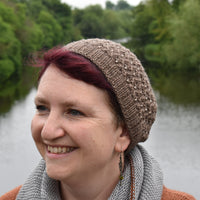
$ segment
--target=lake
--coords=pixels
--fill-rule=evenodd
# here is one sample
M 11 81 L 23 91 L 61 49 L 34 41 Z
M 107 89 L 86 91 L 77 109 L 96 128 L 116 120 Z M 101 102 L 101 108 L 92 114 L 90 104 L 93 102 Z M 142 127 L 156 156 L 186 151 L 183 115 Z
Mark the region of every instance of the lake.
M 200 192 L 199 188 L 200 184 L 200 105 L 178 105 L 171 102 L 166 98 L 160 95 L 160 93 L 156 92 L 159 107 L 157 117 L 157 119 L 152 128 L 149 139 L 143 144 L 148 150 L 153 157 L 155 157 L 160 164 L 164 174 L 164 182 L 167 187 L 189 193 L 200 199 Z M 37 151 L 31 136 L 30 125 L 32 117 L 35 111 L 33 101 L 36 91 L 35 89 L 31 89 L 27 96 L 20 100 L 15 101 L 9 112 L 0 115 L 0 136 L 1 140 L 0 155 L 0 196 L 7 191 L 21 184 L 23 184 L 28 175 L 34 168 L 40 159 L 40 155 Z

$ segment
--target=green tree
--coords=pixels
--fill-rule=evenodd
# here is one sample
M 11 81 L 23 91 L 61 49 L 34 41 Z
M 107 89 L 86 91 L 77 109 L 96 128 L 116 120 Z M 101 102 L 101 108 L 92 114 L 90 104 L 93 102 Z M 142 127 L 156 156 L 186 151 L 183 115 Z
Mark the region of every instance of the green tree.
M 59 42 L 61 42 L 63 34 L 62 32 L 62 28 L 56 20 L 49 12 L 45 11 L 41 11 L 38 17 L 38 18 L 37 22 L 39 26 L 40 26 L 45 37 L 45 40 L 44 38 L 42 46 L 46 48 L 49 48 L 55 45 L 58 45 Z
M 75 9 L 73 12 L 73 16 L 74 26 L 79 28 L 81 33 L 84 38 L 93 38 L 95 37 L 111 39 L 116 39 L 126 37 L 128 36 L 130 32 L 131 22 L 131 11 L 123 10 L 117 11 L 109 9 L 105 9 L 105 10 L 99 5 L 91 5 L 93 6 L 89 6 L 84 9 Z
M 72 12 L 70 6 L 64 3 L 61 3 L 60 0 L 42 0 L 43 2 L 43 4 L 51 14 L 56 20 L 62 28 L 62 36 L 63 34 L 61 41 L 65 43 L 71 41 L 71 38 L 73 34 L 74 28 L 73 30 L 72 23 Z
M 94 14 L 90 13 L 86 13 L 83 17 L 81 23 L 80 22 L 79 27 L 84 38 L 94 38 L 98 37 L 101 38 L 103 37 L 104 29 L 104 24 L 101 19 Z
M 69 42 L 72 40 L 80 39 L 81 35 L 79 30 L 77 27 L 73 27 L 73 23 L 71 9 L 68 5 L 63 3 L 59 0 L 2 0 L 0 3 L 0 61 L 1 71 L 0 73 L 1 77 L 0 81 L 5 80 L 11 77 L 16 77 L 21 75 L 24 70 L 22 62 L 25 57 L 27 57 L 30 52 L 37 51 L 43 48 L 50 48 L 61 43 Z M 6 62 L 9 66 L 5 66 Z
M 26 14 L 28 11 L 27 5 L 23 3 L 18 3 L 14 5 L 15 13 L 17 16 L 19 20 L 18 19 L 19 22 L 17 28 L 15 32 L 17 38 L 20 40 L 21 44 L 21 51 L 22 57 L 26 57 L 28 52 L 32 52 L 38 50 L 42 47 L 43 39 L 44 41 L 44 36 L 42 33 L 42 31 L 38 24 L 29 18 Z
M 123 30 L 124 30 L 125 34 L 123 37 L 130 37 L 131 33 L 131 30 L 133 22 L 132 10 L 121 10 L 116 12 L 118 16 L 119 20 L 120 18 L 121 23 L 120 25 Z
M 33 21 L 40 25 L 41 25 L 40 20 L 42 15 L 43 20 L 42 25 L 40 27 L 45 38 L 47 31 L 45 30 L 52 29 L 49 27 L 53 24 L 57 26 L 56 27 L 57 30 L 59 25 L 61 29 L 62 30 L 58 34 L 57 40 L 57 44 L 53 43 L 55 45 L 68 42 L 72 40 L 72 38 L 75 39 L 80 38 L 77 29 L 73 27 L 72 16 L 72 14 L 70 6 L 64 3 L 63 2 L 62 4 L 60 0 L 32 0 L 28 1 L 24 0 L 22 1 L 27 5 L 28 11 L 27 9 L 27 14 L 32 20 Z M 44 25 L 44 18 L 48 19 L 52 18 L 53 20 L 50 26 Z M 48 13 L 48 15 L 44 16 L 44 12 Z M 51 42 L 49 41 L 47 43 L 51 44 Z M 47 35 L 48 40 L 50 40 L 50 39 Z M 54 41 L 55 41 L 55 39 L 51 39 Z
M 4 4 L 0 2 L 0 82 L 2 82 L 9 78 L 10 76 L 14 74 L 19 75 L 21 71 L 21 65 L 20 67 L 21 59 L 21 54 L 20 41 L 16 38 L 15 31 L 15 27 L 18 22 L 14 14 L 14 10 L 13 9 L 8 7 Z M 14 28 L 12 25 L 14 22 Z
M 149 15 L 153 17 L 152 21 L 149 25 L 149 31 L 153 36 L 153 42 L 145 46 L 145 56 L 147 60 L 154 63 L 154 65 L 158 65 L 159 66 L 164 64 L 165 62 L 165 57 L 162 52 L 162 49 L 164 44 L 170 37 L 168 27 L 168 25 L 166 21 L 167 17 L 171 14 L 171 6 L 168 1 L 169 0 L 151 0 L 147 2 L 147 4 Z
M 173 0 L 172 2 L 172 6 L 175 10 L 179 10 L 180 5 L 184 3 L 186 0 Z
M 122 20 L 119 15 L 120 14 L 112 10 L 105 10 L 104 13 L 103 17 L 104 25 L 104 32 L 103 34 L 105 38 L 110 39 L 115 39 L 122 38 L 127 36 L 125 30 L 123 29 L 123 25 L 124 25 Z
M 179 12 L 173 14 L 169 19 L 170 28 L 170 32 L 172 36 L 172 40 L 167 43 L 164 48 L 165 55 L 167 59 L 168 65 L 172 66 L 180 71 L 200 71 L 200 29 L 200 1 L 196 0 L 185 1 L 185 3 L 179 7 Z
M 36 20 L 37 20 L 39 15 L 42 10 L 46 10 L 45 6 L 43 4 L 42 0 L 34 0 L 26 1 L 28 0 L 23 0 L 23 2 L 27 7 L 27 16 L 31 18 L 31 19 L 35 21 Z
M 133 8 L 128 4 L 126 0 L 118 0 L 118 1 L 115 7 L 116 10 L 125 10 Z
M 108 0 L 107 0 L 105 4 L 106 5 L 106 9 L 109 9 L 114 10 L 115 6 L 115 4 Z
M 104 29 L 105 31 L 104 24 L 104 23 L 102 19 L 103 17 L 103 10 L 101 6 L 99 5 L 94 5 L 86 7 L 84 10 L 78 9 L 76 9 L 73 16 L 74 16 L 74 21 L 75 25 L 77 25 L 80 30 L 83 37 L 86 38 L 99 37 L 99 38 L 103 37 Z
M 133 9 L 133 20 L 131 32 L 131 40 L 129 43 L 129 48 L 133 48 L 133 50 L 140 59 L 144 62 L 145 62 L 145 49 L 146 45 L 153 43 L 154 39 L 153 32 L 152 34 L 149 30 L 149 26 L 153 21 L 154 17 L 149 14 L 148 9 L 146 4 L 142 3 L 141 2 L 138 6 Z

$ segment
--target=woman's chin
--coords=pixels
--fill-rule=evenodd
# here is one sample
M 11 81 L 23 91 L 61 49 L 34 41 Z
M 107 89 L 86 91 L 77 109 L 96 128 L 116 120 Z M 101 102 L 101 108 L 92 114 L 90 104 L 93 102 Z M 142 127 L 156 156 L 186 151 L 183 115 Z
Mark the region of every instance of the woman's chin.
M 57 180 L 61 181 L 62 180 L 66 178 L 66 173 L 62 172 L 64 171 L 55 170 L 55 167 L 53 170 L 51 167 L 47 167 L 46 170 L 47 175 L 51 178 Z

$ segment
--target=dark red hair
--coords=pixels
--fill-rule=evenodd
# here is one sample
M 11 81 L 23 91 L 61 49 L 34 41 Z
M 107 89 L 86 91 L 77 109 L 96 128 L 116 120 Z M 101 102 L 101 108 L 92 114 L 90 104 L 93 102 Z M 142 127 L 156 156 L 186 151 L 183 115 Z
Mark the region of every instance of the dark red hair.
M 116 115 L 117 119 L 118 122 L 122 120 L 123 116 L 121 110 L 114 92 L 111 86 L 104 75 L 98 68 L 95 64 L 86 58 L 81 55 L 65 50 L 61 47 L 56 47 L 44 53 L 43 58 L 41 62 L 39 62 L 39 66 L 43 66 L 39 74 L 38 80 L 40 80 L 42 76 L 50 64 L 53 64 L 62 71 L 72 77 L 76 79 L 87 83 L 95 86 L 106 91 L 109 97 L 109 105 L 110 103 L 112 109 Z

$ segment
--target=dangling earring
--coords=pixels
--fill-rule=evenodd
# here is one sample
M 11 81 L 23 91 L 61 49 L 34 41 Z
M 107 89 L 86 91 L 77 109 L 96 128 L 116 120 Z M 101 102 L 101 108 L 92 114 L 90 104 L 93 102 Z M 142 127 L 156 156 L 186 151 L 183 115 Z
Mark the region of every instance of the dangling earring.
M 124 152 L 120 152 L 120 158 L 119 162 L 120 176 L 119 175 L 120 184 L 121 186 L 121 181 L 122 181 L 124 177 L 123 178 L 123 173 L 122 166 L 123 168 L 122 163 L 122 153 Z

